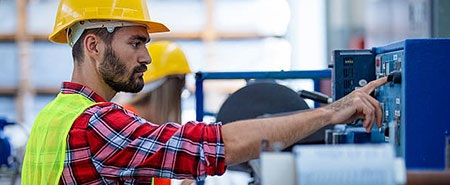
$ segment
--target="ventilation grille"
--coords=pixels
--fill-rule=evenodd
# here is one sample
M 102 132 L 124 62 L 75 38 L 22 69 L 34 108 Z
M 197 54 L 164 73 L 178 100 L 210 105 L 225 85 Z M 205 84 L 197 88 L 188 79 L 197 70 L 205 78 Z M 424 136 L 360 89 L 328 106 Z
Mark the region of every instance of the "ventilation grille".
M 344 84 L 344 91 L 345 95 L 351 92 L 354 88 L 354 78 L 353 80 L 354 74 L 354 62 L 353 58 L 347 57 L 349 58 L 344 58 L 343 62 L 344 62 L 343 66 L 344 66 L 343 70 Z

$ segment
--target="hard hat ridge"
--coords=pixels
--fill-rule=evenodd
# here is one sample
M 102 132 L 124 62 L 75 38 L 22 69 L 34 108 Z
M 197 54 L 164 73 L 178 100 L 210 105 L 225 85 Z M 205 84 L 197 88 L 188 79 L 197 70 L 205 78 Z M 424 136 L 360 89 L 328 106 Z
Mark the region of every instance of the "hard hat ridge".
M 77 41 L 81 36 L 85 30 L 99 28 L 106 28 L 106 29 L 109 33 L 113 33 L 116 27 L 137 26 L 141 26 L 146 28 L 146 25 L 127 21 L 105 20 L 85 20 L 83 21 L 79 21 L 69 28 L 67 28 L 67 42 L 71 48 Z

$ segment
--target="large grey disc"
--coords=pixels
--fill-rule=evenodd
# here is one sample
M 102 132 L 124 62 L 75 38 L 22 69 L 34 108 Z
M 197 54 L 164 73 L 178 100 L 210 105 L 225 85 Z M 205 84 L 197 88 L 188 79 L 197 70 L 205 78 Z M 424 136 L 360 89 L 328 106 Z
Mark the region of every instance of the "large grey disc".
M 289 88 L 279 84 L 270 82 L 255 82 L 240 89 L 228 97 L 227 99 L 221 107 L 215 120 L 220 121 L 224 124 L 239 120 L 255 118 L 268 114 L 274 114 L 297 111 L 299 110 L 310 109 L 306 103 L 296 92 Z
M 309 109 L 308 105 L 306 103 L 296 92 L 289 88 L 273 82 L 255 82 L 257 83 L 250 84 L 240 89 L 229 96 L 220 109 L 215 120 L 226 124 L 234 121 L 254 118 L 275 116 L 281 114 L 290 113 L 302 110 Z M 320 131 L 298 142 L 298 144 L 303 143 L 313 143 L 315 144 L 324 142 L 324 132 L 322 128 Z M 247 172 L 251 172 L 251 169 L 246 162 L 240 164 L 231 166 L 227 169 Z

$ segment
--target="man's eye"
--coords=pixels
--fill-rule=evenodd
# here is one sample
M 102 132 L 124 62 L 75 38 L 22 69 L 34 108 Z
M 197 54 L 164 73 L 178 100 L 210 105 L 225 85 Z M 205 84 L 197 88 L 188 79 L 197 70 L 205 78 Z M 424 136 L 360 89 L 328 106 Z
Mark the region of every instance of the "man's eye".
M 140 44 L 138 42 L 134 42 L 130 44 L 134 47 L 136 47 Z

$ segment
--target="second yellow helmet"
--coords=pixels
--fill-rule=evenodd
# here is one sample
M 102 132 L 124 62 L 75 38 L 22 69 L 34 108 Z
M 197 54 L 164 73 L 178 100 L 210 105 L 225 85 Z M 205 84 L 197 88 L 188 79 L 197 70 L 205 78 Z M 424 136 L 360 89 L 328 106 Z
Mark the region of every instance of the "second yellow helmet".
M 154 41 L 149 44 L 147 48 L 153 61 L 148 66 L 148 70 L 144 74 L 143 78 L 145 83 L 148 83 L 169 75 L 182 74 L 192 73 L 191 72 L 188 62 L 184 53 L 177 44 L 171 41 Z

